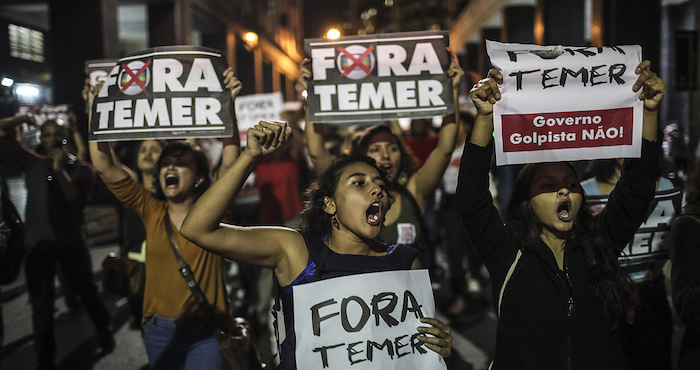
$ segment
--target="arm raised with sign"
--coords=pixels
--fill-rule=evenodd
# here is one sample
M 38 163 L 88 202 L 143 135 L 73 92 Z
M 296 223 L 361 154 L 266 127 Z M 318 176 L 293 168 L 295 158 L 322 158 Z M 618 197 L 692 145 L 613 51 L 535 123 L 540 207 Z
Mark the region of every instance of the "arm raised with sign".
M 627 286 L 621 278 L 618 256 L 646 216 L 649 204 L 654 195 L 658 146 L 650 141 L 655 140 L 657 126 L 656 111 L 665 91 L 665 83 L 649 70 L 649 63 L 645 61 L 636 66 L 637 80 L 630 90 L 630 94 L 641 90 L 640 99 L 644 101 L 644 121 L 641 158 L 626 160 L 620 182 L 611 195 L 604 212 L 594 218 L 587 209 L 582 188 L 573 167 L 567 162 L 530 163 L 525 165 L 515 180 L 511 200 L 503 221 L 493 203 L 489 190 L 488 177 L 492 158 L 493 108 L 501 99 L 500 87 L 503 77 L 500 71 L 493 70 L 473 87 L 470 94 L 478 112 L 470 141 L 465 147 L 460 166 L 457 190 L 457 206 L 468 236 L 488 269 L 499 318 L 499 324 L 494 363 L 503 368 L 540 368 L 542 363 L 563 369 L 573 362 L 582 368 L 625 368 L 627 361 L 609 324 L 627 313 Z M 585 329 L 586 335 L 568 335 L 561 332 L 563 326 Z M 560 347 L 556 354 L 536 354 L 543 345 L 550 348 Z M 522 341 L 521 332 L 533 333 L 532 337 Z

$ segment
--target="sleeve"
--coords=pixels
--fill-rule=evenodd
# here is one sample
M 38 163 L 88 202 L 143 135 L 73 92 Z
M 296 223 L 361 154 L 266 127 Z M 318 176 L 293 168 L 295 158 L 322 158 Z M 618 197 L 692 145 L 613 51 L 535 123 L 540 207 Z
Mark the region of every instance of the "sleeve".
M 672 294 L 672 300 L 676 312 L 684 324 L 696 331 L 700 331 L 700 245 L 698 241 L 700 237 L 700 224 L 689 217 L 680 217 L 672 224 L 670 236 L 668 240 L 671 253 L 672 270 L 671 274 Z
M 8 136 L 3 136 L 5 137 L 0 137 L 0 148 L 12 158 L 18 162 L 22 166 L 25 171 L 33 165 L 41 156 L 35 152 L 25 148 L 19 143 L 14 139 Z
M 154 200 L 152 196 L 141 184 L 130 176 L 126 176 L 125 178 L 113 183 L 107 183 L 105 184 L 108 188 L 115 196 L 119 200 L 132 209 L 143 218 L 145 211 L 148 207 L 148 203 Z
M 650 203 L 654 197 L 655 193 L 660 142 L 652 142 L 642 139 L 642 153 L 641 158 L 624 160 L 621 176 L 616 186 L 609 196 L 607 205 L 601 215 L 601 222 L 604 230 L 613 242 L 621 249 L 628 243 L 646 217 Z
M 489 189 L 489 173 L 493 149 L 492 143 L 485 147 L 481 147 L 467 142 L 462 156 L 456 193 L 458 211 L 466 230 L 469 239 L 484 262 L 496 284 L 503 280 L 517 253 L 517 245 L 514 241 L 512 235 L 506 228 L 493 202 Z

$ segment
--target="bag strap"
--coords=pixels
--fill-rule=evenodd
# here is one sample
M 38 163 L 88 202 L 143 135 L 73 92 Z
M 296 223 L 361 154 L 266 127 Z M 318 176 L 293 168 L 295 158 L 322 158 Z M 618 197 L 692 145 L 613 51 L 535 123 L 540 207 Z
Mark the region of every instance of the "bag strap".
M 166 209 L 166 212 L 164 218 L 164 222 L 170 245 L 173 252 L 178 263 L 178 270 L 183 278 L 184 278 L 190 290 L 195 301 L 201 310 L 203 310 L 207 318 L 212 318 L 213 308 L 208 301 L 197 282 L 194 278 L 193 273 L 189 265 L 184 260 L 176 243 L 169 214 Z
M 515 259 L 511 265 L 508 271 L 503 284 L 500 290 L 498 302 L 497 316 L 500 317 L 501 309 L 501 305 L 505 289 L 507 284 L 515 270 L 516 267 L 522 255 L 522 250 L 518 249 Z

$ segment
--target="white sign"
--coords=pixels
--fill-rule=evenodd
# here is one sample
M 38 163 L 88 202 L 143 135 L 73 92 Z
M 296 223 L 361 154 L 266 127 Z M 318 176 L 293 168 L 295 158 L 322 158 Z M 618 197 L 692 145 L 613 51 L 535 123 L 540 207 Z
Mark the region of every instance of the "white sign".
M 419 326 L 430 326 L 419 321 L 421 317 L 435 317 L 434 299 L 427 269 L 419 270 L 382 272 L 334 278 L 293 287 L 297 369 L 375 369 L 428 370 L 447 369 L 443 358 L 417 340 Z
M 267 121 L 282 121 L 280 114 L 284 109 L 284 104 L 281 91 L 273 93 L 249 95 L 237 97 L 234 103 L 236 116 L 239 132 L 244 133 L 262 120 Z
M 487 49 L 492 65 L 502 72 L 504 81 L 499 87 L 502 95 L 501 100 L 494 105 L 494 127 L 497 165 L 539 162 L 609 158 L 631 158 L 640 156 L 643 101 L 638 100 L 639 94 L 632 91 L 632 87 L 637 79 L 635 68 L 641 61 L 641 46 L 599 47 L 573 47 L 508 44 L 486 40 Z

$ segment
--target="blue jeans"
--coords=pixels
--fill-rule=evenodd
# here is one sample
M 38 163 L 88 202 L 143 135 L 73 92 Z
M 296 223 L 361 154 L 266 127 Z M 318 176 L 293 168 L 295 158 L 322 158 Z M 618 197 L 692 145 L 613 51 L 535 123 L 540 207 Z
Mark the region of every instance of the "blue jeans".
M 223 368 L 223 363 L 218 344 L 211 331 L 202 318 L 197 316 L 191 316 L 175 319 L 164 318 L 154 314 L 145 324 L 143 337 L 148 358 L 152 370 L 168 369 L 205 370 L 217 370 Z

